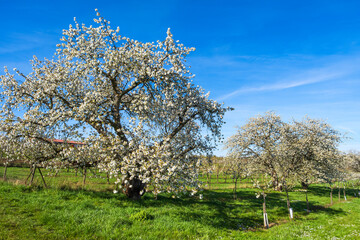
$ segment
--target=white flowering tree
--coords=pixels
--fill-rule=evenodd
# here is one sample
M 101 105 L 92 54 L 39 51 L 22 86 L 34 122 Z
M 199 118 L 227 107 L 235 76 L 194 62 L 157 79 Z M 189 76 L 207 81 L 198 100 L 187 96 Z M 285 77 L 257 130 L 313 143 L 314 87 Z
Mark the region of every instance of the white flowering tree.
M 40 168 L 48 167 L 50 163 L 55 162 L 57 165 L 67 157 L 64 156 L 65 150 L 70 146 L 56 144 L 53 140 L 55 136 L 58 136 L 62 132 L 69 129 L 63 127 L 68 125 L 59 122 L 52 126 L 49 121 L 41 118 L 36 114 L 27 114 L 32 111 L 30 110 L 21 117 L 15 117 L 13 110 L 20 106 L 15 102 L 12 109 L 5 105 L 1 112 L 0 125 L 0 141 L 2 148 L 2 152 L 6 155 L 8 160 L 12 160 L 16 159 L 28 163 L 30 167 L 30 173 L 26 181 L 30 178 L 30 185 L 32 184 L 36 170 L 40 173 L 45 186 L 46 184 Z M 28 107 L 32 104 L 26 106 Z
M 307 193 L 309 185 L 315 182 L 322 181 L 331 182 L 334 176 L 339 176 L 339 165 L 341 161 L 341 157 L 338 149 L 338 145 L 342 140 L 342 136 L 340 132 L 332 128 L 329 124 L 322 120 L 316 119 L 312 119 L 307 117 L 300 121 L 293 121 L 292 126 L 294 136 L 293 141 L 289 146 L 293 145 L 296 150 L 295 155 L 291 160 L 296 162 L 292 164 L 292 171 L 295 177 L 301 184 L 306 195 L 307 208 L 309 212 L 309 205 Z
M 337 149 L 338 144 L 341 140 L 341 134 L 324 121 L 307 118 L 300 122 L 294 121 L 290 123 L 284 123 L 279 116 L 271 112 L 256 118 L 252 118 L 244 126 L 239 129 L 237 133 L 228 139 L 227 144 L 230 156 L 233 156 L 233 159 L 250 158 L 249 165 L 246 169 L 250 169 L 250 172 L 260 172 L 271 176 L 274 186 L 279 186 L 286 191 L 287 205 L 291 217 L 291 206 L 288 192 L 291 183 L 299 180 L 306 189 L 312 179 L 323 179 L 328 181 L 334 178 L 332 176 L 338 176 L 338 167 L 341 159 Z M 308 204 L 307 192 L 306 199 Z
M 237 133 L 230 137 L 227 141 L 226 146 L 232 159 L 239 159 L 246 158 L 250 159 L 251 166 L 255 166 L 255 168 L 261 167 L 272 179 L 273 186 L 276 188 L 280 188 L 279 174 L 277 171 L 277 164 L 279 160 L 279 146 L 282 136 L 284 124 L 279 116 L 272 112 L 269 112 L 262 116 L 260 115 L 254 118 L 250 118 L 246 124 L 237 130 Z
M 359 196 L 357 197 L 360 197 L 360 188 L 359 190 L 360 182 L 360 152 L 353 151 L 349 151 L 351 152 L 346 153 L 344 157 L 347 164 L 347 167 L 351 175 L 352 182 L 353 182 L 357 183 L 358 187 L 358 192 L 354 194 Z
M 17 149 L 17 145 L 15 141 L 11 139 L 7 139 L 4 135 L 0 135 L 0 155 L 1 159 L 4 163 L 4 169 L 3 176 L 3 180 L 6 180 L 7 178 L 7 169 L 9 164 L 15 160 L 17 160 L 19 159 L 19 155 Z
M 75 26 L 70 25 L 69 29 L 63 31 L 63 36 L 53 59 L 38 60 L 35 56 L 32 62 L 33 72 L 26 75 L 15 69 L 19 79 L 5 69 L 5 75 L 1 76 L 2 96 L 9 107 L 27 105 L 26 114 L 34 114 L 53 123 L 62 122 L 87 128 L 87 138 L 83 140 L 87 145 L 97 149 L 103 157 L 101 166 L 121 183 L 124 193 L 130 198 L 139 199 L 149 185 L 153 185 L 156 194 L 162 191 L 185 191 L 187 186 L 196 187 L 199 162 L 192 156 L 203 154 L 211 151 L 217 139 L 221 138 L 220 129 L 223 123 L 222 119 L 226 109 L 220 104 L 208 98 L 202 89 L 191 82 L 193 77 L 185 63 L 185 58 L 193 50 L 174 40 L 169 29 L 165 41 L 143 43 L 119 35 L 119 28 L 112 30 L 110 23 L 97 13 L 98 18 L 94 19 L 96 26 L 89 26 L 75 22 Z M 209 135 L 204 135 L 203 128 L 207 128 Z M 76 132 L 75 128 L 70 130 Z
M 254 186 L 259 189 L 257 197 L 263 196 L 264 227 L 268 228 L 268 219 L 266 209 L 266 198 L 268 190 L 272 187 L 279 188 L 280 184 L 279 173 L 277 172 L 277 168 L 279 157 L 278 146 L 281 140 L 283 128 L 284 124 L 279 116 L 272 112 L 269 112 L 264 115 L 250 118 L 246 124 L 239 128 L 235 134 L 227 139 L 226 144 L 226 149 L 228 150 L 228 154 L 227 158 L 233 167 L 252 179 Z M 266 176 L 263 181 L 258 180 L 260 175 Z

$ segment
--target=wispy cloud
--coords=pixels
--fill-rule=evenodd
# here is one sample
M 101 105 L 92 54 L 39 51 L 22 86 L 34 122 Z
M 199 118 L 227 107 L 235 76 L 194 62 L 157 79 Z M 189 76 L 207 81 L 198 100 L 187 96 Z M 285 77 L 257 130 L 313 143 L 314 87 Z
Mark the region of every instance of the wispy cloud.
M 287 81 L 282 81 L 276 82 L 272 84 L 264 85 L 256 87 L 244 87 L 236 90 L 228 94 L 224 95 L 217 99 L 220 100 L 218 101 L 224 100 L 242 93 L 260 92 L 267 91 L 274 91 L 292 88 L 298 87 L 302 86 L 316 83 L 330 80 L 334 79 L 338 77 L 344 76 L 344 73 L 322 73 L 317 75 L 316 75 L 294 81 L 286 82 Z
M 280 72 L 278 73 L 281 77 L 280 78 L 273 75 L 274 73 L 268 76 L 269 80 L 273 79 L 272 83 L 255 86 L 245 86 L 237 89 L 229 93 L 222 95 L 216 99 L 220 101 L 225 100 L 240 94 L 251 93 L 263 92 L 268 91 L 277 91 L 287 89 L 294 88 L 317 83 L 321 82 L 330 81 L 336 79 L 343 78 L 350 75 L 356 71 L 359 63 L 359 56 L 351 56 L 350 58 L 346 58 L 338 59 L 338 61 L 328 63 L 318 68 L 313 68 L 305 67 L 294 68 L 284 74 Z

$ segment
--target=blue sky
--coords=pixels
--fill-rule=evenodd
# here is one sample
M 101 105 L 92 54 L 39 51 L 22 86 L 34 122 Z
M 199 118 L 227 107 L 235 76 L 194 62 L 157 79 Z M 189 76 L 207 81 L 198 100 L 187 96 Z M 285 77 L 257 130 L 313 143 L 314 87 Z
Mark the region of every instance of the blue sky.
M 153 41 L 166 39 L 166 28 L 170 27 L 175 39 L 179 40 L 187 46 L 197 48 L 187 59 L 192 71 L 196 75 L 195 82 L 211 93 L 211 97 L 236 109 L 227 114 L 223 133 L 225 138 L 233 134 L 236 126 L 242 126 L 248 118 L 269 111 L 275 111 L 282 116 L 284 120 L 299 119 L 306 115 L 312 118 L 323 118 L 335 128 L 349 134 L 350 139 L 341 144 L 340 150 L 360 149 L 360 1 L 276 1 L 239 0 L 235 1 L 202 1 L 105 1 L 16 1 L 0 0 L 0 66 L 16 67 L 25 73 L 30 71 L 29 60 L 34 56 L 51 58 L 59 41 L 62 31 L 72 24 L 75 16 L 80 23 L 93 24 L 92 20 L 95 16 L 94 8 L 98 8 L 102 15 L 109 20 L 115 29 L 119 25 L 122 35 L 142 41 Z M 225 155 L 220 145 L 217 155 Z

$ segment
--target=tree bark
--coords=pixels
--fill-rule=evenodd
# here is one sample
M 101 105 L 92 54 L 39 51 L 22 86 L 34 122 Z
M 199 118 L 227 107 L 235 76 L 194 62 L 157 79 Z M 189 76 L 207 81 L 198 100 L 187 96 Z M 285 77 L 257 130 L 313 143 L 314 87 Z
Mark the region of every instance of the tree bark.
M 341 193 L 340 184 L 338 184 L 338 193 L 339 203 L 341 200 Z
M 344 201 L 346 198 L 346 189 L 345 191 L 346 187 L 344 182 L 343 189 Z
M 145 193 L 145 189 L 146 185 L 145 183 L 141 183 L 143 182 L 137 178 L 133 178 L 132 180 L 128 180 L 128 183 L 126 184 L 122 184 L 123 186 L 123 191 L 125 195 L 129 198 L 133 200 L 140 200 L 142 195 Z

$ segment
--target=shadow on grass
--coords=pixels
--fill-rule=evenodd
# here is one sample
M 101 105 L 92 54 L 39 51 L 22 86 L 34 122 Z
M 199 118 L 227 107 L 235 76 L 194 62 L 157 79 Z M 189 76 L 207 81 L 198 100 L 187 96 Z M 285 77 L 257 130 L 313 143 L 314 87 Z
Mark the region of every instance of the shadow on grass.
M 183 221 L 195 221 L 203 225 L 211 226 L 219 229 L 240 230 L 244 230 L 261 227 L 263 223 L 262 208 L 262 199 L 255 198 L 255 190 L 247 189 L 241 189 L 237 195 L 239 200 L 233 200 L 233 193 L 230 191 L 212 191 L 208 190 L 203 192 L 204 196 L 204 200 L 199 200 L 188 197 L 177 198 L 173 199 L 168 194 L 160 195 L 157 200 L 148 195 L 138 202 L 134 202 L 125 198 L 121 197 L 122 204 L 130 205 L 147 208 L 152 207 L 175 207 L 177 216 Z M 283 201 L 284 193 L 272 192 L 267 197 L 268 212 L 272 214 L 272 219 L 287 219 L 288 215 L 288 211 L 286 205 L 286 201 Z M 315 205 L 319 203 L 310 200 L 310 208 L 313 213 L 319 212 L 323 212 L 329 215 L 344 215 L 345 211 Z M 291 203 L 298 216 L 303 216 L 307 215 L 305 201 L 299 201 Z
M 96 202 L 98 201 L 111 200 L 107 202 L 114 207 L 131 208 L 138 210 L 149 208 L 164 208 L 160 211 L 154 211 L 155 217 L 161 215 L 168 215 L 184 222 L 194 222 L 206 226 L 211 226 L 218 229 L 239 230 L 246 230 L 261 227 L 263 222 L 262 207 L 262 199 L 255 196 L 256 189 L 240 189 L 237 193 L 238 200 L 234 200 L 232 190 L 207 190 L 203 192 L 204 199 L 200 200 L 194 197 L 184 196 L 180 198 L 172 198 L 172 194 L 160 194 L 156 200 L 153 195 L 148 193 L 139 201 L 135 201 L 128 199 L 122 194 L 114 194 L 109 191 L 97 191 L 63 186 L 59 188 L 49 189 L 57 191 L 60 198 L 67 201 L 81 198 L 83 196 Z M 272 192 L 267 195 L 267 209 L 272 221 L 277 220 L 287 219 L 288 212 L 284 198 L 284 193 Z M 330 215 L 341 215 L 346 213 L 340 209 L 335 209 L 318 206 L 316 201 L 310 201 L 310 208 L 313 214 L 320 212 Z M 303 216 L 307 215 L 305 201 L 295 201 L 291 203 L 296 216 Z M 317 194 L 323 197 L 329 195 L 329 189 L 321 186 L 314 186 L 309 189 L 313 195 Z M 23 192 L 34 191 L 46 191 L 43 187 L 20 187 Z M 94 208 L 94 204 L 84 202 L 84 207 L 90 208 Z

